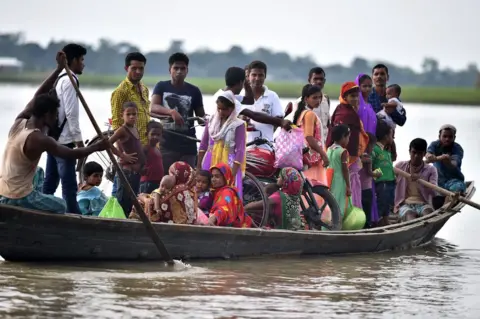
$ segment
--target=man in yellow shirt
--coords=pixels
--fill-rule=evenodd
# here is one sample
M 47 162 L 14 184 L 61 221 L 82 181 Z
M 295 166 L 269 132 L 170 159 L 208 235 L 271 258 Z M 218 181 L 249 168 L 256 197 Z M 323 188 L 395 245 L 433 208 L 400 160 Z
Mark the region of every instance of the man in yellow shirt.
M 125 59 L 125 70 L 127 73 L 126 79 L 122 81 L 119 85 L 113 92 L 111 98 L 112 128 L 115 130 L 123 125 L 123 104 L 126 102 L 134 102 L 138 108 L 138 114 L 136 126 L 139 132 L 139 135 L 142 145 L 148 145 L 147 130 L 147 125 L 150 120 L 149 109 L 150 105 L 149 94 L 149 90 L 141 81 L 143 77 L 146 63 L 146 59 L 144 55 L 138 52 L 132 52 L 127 55 Z M 117 178 L 115 176 L 112 188 L 112 196 L 116 196 L 117 186 Z
M 118 87 L 113 92 L 111 98 L 112 120 L 112 126 L 114 130 L 123 125 L 122 107 L 125 102 L 134 102 L 138 108 L 138 116 L 136 125 L 139 132 L 140 138 L 142 145 L 148 145 L 147 130 L 147 125 L 150 120 L 149 109 L 150 104 L 149 97 L 149 89 L 140 81 L 143 77 L 146 63 L 146 59 L 144 55 L 138 52 L 128 53 L 125 59 L 125 69 L 127 73 L 126 79 L 120 83 Z

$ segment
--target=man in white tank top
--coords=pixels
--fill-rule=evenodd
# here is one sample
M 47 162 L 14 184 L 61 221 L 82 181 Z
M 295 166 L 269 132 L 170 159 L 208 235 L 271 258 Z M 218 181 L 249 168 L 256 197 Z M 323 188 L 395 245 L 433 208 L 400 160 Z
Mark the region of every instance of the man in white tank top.
M 57 213 L 64 213 L 66 209 L 65 201 L 52 195 L 46 195 L 40 191 L 42 185 L 33 185 L 38 163 L 42 154 L 46 152 L 61 158 L 79 159 L 85 157 L 94 152 L 104 150 L 110 146 L 109 141 L 103 141 L 98 144 L 87 147 L 74 149 L 61 145 L 43 132 L 57 124 L 59 102 L 57 98 L 50 93 L 57 78 L 64 68 L 66 59 L 64 52 L 58 52 L 57 57 L 57 68 L 42 84 L 26 107 L 16 118 L 10 131 L 0 167 L 0 204 L 3 204 Z

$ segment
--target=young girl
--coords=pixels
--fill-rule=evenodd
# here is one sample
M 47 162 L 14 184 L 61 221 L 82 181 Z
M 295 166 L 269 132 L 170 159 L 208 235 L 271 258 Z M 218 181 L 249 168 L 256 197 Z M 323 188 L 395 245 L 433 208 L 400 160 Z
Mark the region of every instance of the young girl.
M 213 196 L 210 191 L 211 185 L 211 173 L 205 170 L 201 170 L 196 176 L 196 190 L 198 198 L 198 208 L 201 210 L 208 216 L 208 215 L 213 203 Z
M 312 111 L 319 106 L 322 96 L 321 88 L 315 85 L 307 84 L 302 88 L 302 98 L 298 105 L 293 121 L 299 126 L 303 128 L 306 146 L 308 149 L 308 153 L 304 154 L 304 164 L 309 167 L 304 173 L 304 177 L 320 181 L 326 181 L 325 169 L 323 167 L 328 166 L 329 162 L 328 157 L 324 149 L 324 145 L 322 144 L 321 127 L 320 118 Z
M 162 155 L 159 148 L 157 146 L 162 137 L 163 129 L 161 123 L 154 121 L 150 121 L 147 125 L 147 133 L 148 143 L 143 149 L 146 160 L 145 167 L 144 167 L 140 182 L 140 188 L 139 192 L 148 194 L 152 193 L 155 189 L 159 188 L 160 182 L 164 175 Z
M 102 166 L 95 162 L 89 162 L 84 165 L 83 170 L 83 175 L 85 178 L 84 183 L 80 185 L 77 195 L 77 201 L 82 215 L 94 216 L 98 216 L 108 200 L 107 196 L 98 188 L 102 181 L 103 174 L 103 170 Z
M 368 102 L 368 98 L 372 90 L 372 80 L 370 76 L 365 74 L 359 74 L 354 82 L 360 87 L 360 93 L 359 101 L 358 114 L 363 125 L 365 132 L 375 134 L 376 130 L 377 122 L 377 117 L 375 112 L 372 106 Z
M 368 144 L 364 154 L 361 157 L 362 164 L 362 168 L 359 172 L 362 190 L 362 208 L 366 215 L 366 223 L 365 227 L 368 228 L 372 227 L 372 223 L 376 223 L 378 220 L 378 214 L 376 208 L 376 197 L 373 191 L 373 179 L 381 176 L 381 172 L 374 172 L 372 169 L 372 163 L 371 156 L 373 149 L 377 142 L 376 138 L 373 134 L 367 133 L 369 138 Z M 371 214 L 375 211 L 375 215 Z
M 379 215 L 381 219 L 378 226 L 384 226 L 389 224 L 388 217 L 394 205 L 395 191 L 395 174 L 393 168 L 392 156 L 390 151 L 385 148 L 385 146 L 390 145 L 393 140 L 393 130 L 389 125 L 382 121 L 380 121 L 378 126 L 376 135 L 377 139 L 377 142 L 373 149 L 372 156 L 372 166 L 373 170 L 380 169 L 383 174 L 375 180 L 375 189 L 377 200 L 377 206 Z
M 126 102 L 123 106 L 123 116 L 124 124 L 116 130 L 112 137 L 109 140 L 111 144 L 118 142 L 123 152 L 121 152 L 114 147 L 111 149 L 115 154 L 120 157 L 120 165 L 127 179 L 135 194 L 138 194 L 141 175 L 140 176 L 145 160 L 143 150 L 139 137 L 139 133 L 135 125 L 137 118 L 138 110 L 137 105 L 133 102 Z M 119 183 L 116 196 L 123 210 L 128 218 L 130 212 L 132 207 L 132 198 L 127 192 L 123 183 Z
M 348 166 L 348 159 L 349 155 L 347 149 L 346 149 L 348 145 L 350 136 L 350 130 L 347 125 L 339 124 L 331 128 L 331 137 L 334 143 L 328 148 L 327 153 L 330 163 L 329 168 L 333 170 L 333 176 L 331 181 L 330 190 L 332 194 L 336 199 L 340 209 L 342 220 L 345 214 L 347 203 L 347 197 L 351 196 L 350 181 Z
M 246 166 L 246 129 L 245 122 L 237 118 L 238 115 L 235 109 L 235 96 L 232 91 L 223 91 L 217 99 L 217 111 L 209 122 L 204 131 L 198 154 L 197 167 L 198 171 L 202 169 L 207 170 L 220 163 L 227 163 L 232 169 L 232 173 L 234 177 L 234 186 L 238 189 L 240 198 L 242 198 L 242 181 Z

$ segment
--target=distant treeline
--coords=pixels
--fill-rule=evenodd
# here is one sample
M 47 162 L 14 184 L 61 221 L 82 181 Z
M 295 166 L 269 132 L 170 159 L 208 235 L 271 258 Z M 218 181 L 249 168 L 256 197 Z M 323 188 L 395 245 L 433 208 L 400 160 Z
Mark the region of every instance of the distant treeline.
M 449 69 L 440 69 L 438 61 L 432 58 L 425 58 L 423 65 L 423 72 L 419 73 L 407 67 L 400 67 L 387 60 L 370 61 L 360 57 L 355 58 L 349 66 L 337 64 L 327 66 L 309 56 L 301 57 L 291 57 L 287 52 L 276 52 L 263 48 L 259 48 L 247 54 L 239 45 L 234 45 L 226 52 L 215 52 L 208 49 L 199 50 L 187 53 L 190 59 L 189 76 L 199 78 L 222 78 L 226 69 L 231 66 L 243 66 L 254 60 L 261 60 L 268 64 L 268 79 L 278 81 L 305 81 L 309 70 L 314 66 L 322 66 L 327 73 L 328 83 L 341 83 L 355 78 L 358 73 L 368 72 L 375 63 L 385 63 L 389 68 L 392 80 L 405 85 L 459 87 L 474 87 L 479 79 L 479 73 L 476 64 L 471 63 L 464 70 L 456 71 Z M 54 65 L 54 57 L 56 52 L 69 42 L 63 41 L 59 42 L 51 41 L 45 48 L 34 42 L 24 42 L 22 33 L 0 33 L 0 57 L 14 57 L 23 62 L 25 71 L 45 71 L 51 69 Z M 127 42 L 114 43 L 106 39 L 101 39 L 97 45 L 83 44 L 88 50 L 86 58 L 86 72 L 93 74 L 113 75 L 123 73 L 124 58 L 127 52 L 141 51 L 139 47 Z M 184 52 L 182 40 L 174 40 L 166 51 L 142 52 L 147 56 L 148 75 L 168 75 L 168 57 L 175 52 Z

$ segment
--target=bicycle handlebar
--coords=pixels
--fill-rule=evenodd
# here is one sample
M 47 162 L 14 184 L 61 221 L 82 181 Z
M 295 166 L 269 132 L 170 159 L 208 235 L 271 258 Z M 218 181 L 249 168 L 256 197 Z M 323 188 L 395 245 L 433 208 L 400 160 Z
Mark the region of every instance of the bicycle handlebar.
M 259 146 L 265 144 L 274 149 L 274 147 L 272 143 L 266 139 L 264 138 L 257 138 L 252 141 L 246 144 L 246 148 L 247 147 L 254 145 Z
M 171 116 L 167 115 L 159 115 L 151 113 L 150 112 L 150 116 L 157 119 L 162 120 L 173 120 L 173 118 Z M 205 123 L 206 119 L 206 117 L 188 117 L 184 120 L 189 121 L 197 121 L 203 123 Z

